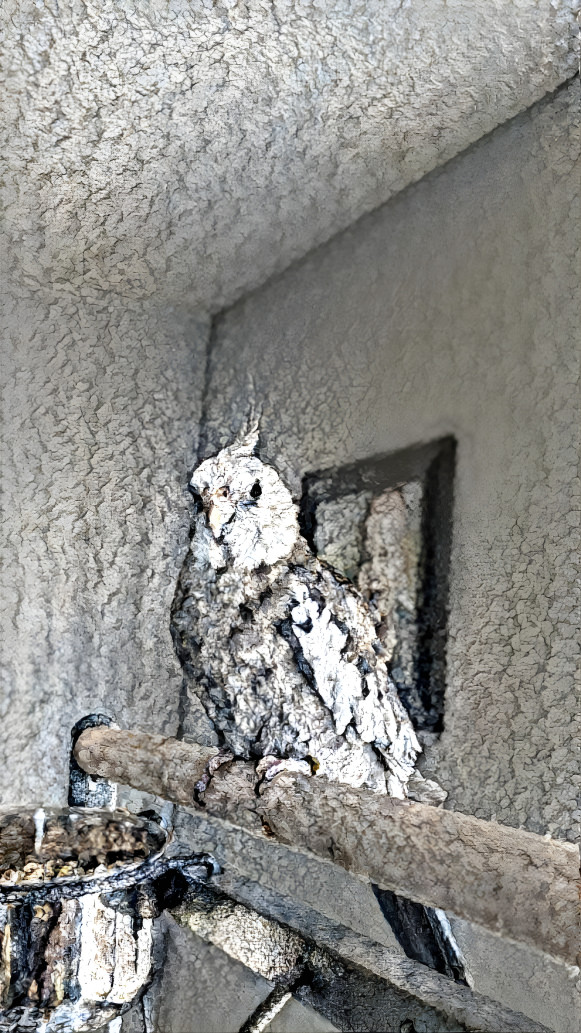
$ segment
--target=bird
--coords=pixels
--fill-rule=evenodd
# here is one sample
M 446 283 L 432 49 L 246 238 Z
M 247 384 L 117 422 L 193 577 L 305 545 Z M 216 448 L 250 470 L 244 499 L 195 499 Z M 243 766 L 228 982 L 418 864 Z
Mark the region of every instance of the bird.
M 237 757 L 259 760 L 268 778 L 284 766 L 403 799 L 421 747 L 390 676 L 371 610 L 352 582 L 317 557 L 299 530 L 298 507 L 278 472 L 257 455 L 258 430 L 254 425 L 229 446 L 199 464 L 189 483 L 197 504 L 193 541 L 180 581 L 180 597 L 173 615 L 173 629 L 189 692 L 198 696 L 223 745 Z
M 405 800 L 421 748 L 412 723 L 389 674 L 386 653 L 378 635 L 379 616 L 350 580 L 318 557 L 300 531 L 297 503 L 275 467 L 259 457 L 259 422 L 254 421 L 217 454 L 201 461 L 193 473 L 189 485 L 195 504 L 190 548 L 181 572 L 172 613 L 171 631 L 184 674 L 184 712 L 197 698 L 208 715 L 224 753 L 255 762 L 257 773 L 267 780 L 288 769 Z M 445 915 L 374 888 L 381 908 L 405 951 L 453 977 L 464 981 L 463 967 Z

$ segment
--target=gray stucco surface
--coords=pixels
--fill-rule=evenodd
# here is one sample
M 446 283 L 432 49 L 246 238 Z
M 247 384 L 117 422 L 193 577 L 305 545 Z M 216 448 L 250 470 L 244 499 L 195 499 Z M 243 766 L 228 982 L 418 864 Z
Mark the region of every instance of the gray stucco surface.
M 208 450 L 220 446 L 245 419 L 253 392 L 263 402 L 262 447 L 298 494 L 303 474 L 454 433 L 458 443 L 454 512 L 445 732 L 426 754 L 424 774 L 433 774 L 450 793 L 446 806 L 572 840 L 578 835 L 579 701 L 576 672 L 578 497 L 577 462 L 579 439 L 579 85 L 578 80 L 412 188 L 221 317 L 215 328 L 206 396 Z M 466 923 L 455 923 L 476 987 L 555 1029 L 574 1033 L 579 1023 L 578 973 L 515 945 L 503 944 Z M 361 890 L 345 888 L 320 897 L 324 911 L 332 897 L 337 914 L 357 900 L 360 922 L 375 921 Z M 279 886 L 284 860 L 264 872 L 264 883 Z M 248 870 L 262 867 L 237 848 L 233 853 Z M 291 893 L 304 895 L 298 870 Z
M 156 1018 L 156 1033 L 235 1033 L 246 1019 L 269 993 L 271 984 L 222 952 L 219 948 L 205 942 L 193 933 L 178 926 L 172 919 L 168 917 L 167 959 L 159 989 L 159 1008 Z
M 174 734 L 181 676 L 169 637 L 169 611 L 190 528 L 185 475 L 194 463 L 210 312 L 217 312 L 549 91 L 576 71 L 571 0 L 346 2 L 224 5 L 168 0 L 68 3 L 7 0 L 4 8 L 7 135 L 3 261 L 13 283 L 3 310 L 6 445 L 3 460 L 5 586 L 3 590 L 0 799 L 9 803 L 65 802 L 70 725 L 89 711 L 103 710 L 123 725 Z M 247 368 L 266 403 L 264 422 L 266 449 L 296 488 L 303 472 L 453 431 L 460 442 L 446 733 L 428 760 L 451 793 L 450 805 L 543 831 L 572 835 L 576 816 L 572 795 L 573 692 L 571 555 L 577 360 L 575 356 L 578 214 L 572 178 L 578 105 L 572 88 L 508 126 L 317 253 L 219 321 L 207 401 L 213 444 L 239 423 L 252 397 Z M 266 989 L 249 971 L 174 929 L 162 989 L 165 1028 L 182 1033 L 244 1018 Z M 298 870 L 283 856 L 272 882 L 332 910 L 346 922 L 391 941 L 368 888 Z M 529 1009 L 539 1001 L 563 1023 L 572 1016 L 562 972 L 544 984 L 531 962 L 523 964 Z M 494 986 L 494 950 L 478 942 L 483 971 Z M 226 859 L 233 848 L 210 827 L 200 832 Z M 521 1007 L 513 984 L 502 990 L 504 1000 Z M 270 862 L 254 855 L 246 863 L 265 873 Z M 221 976 L 220 1000 L 209 995 Z
M 453 433 L 458 441 L 448 658 L 449 671 L 444 733 L 426 760 L 450 795 L 446 806 L 545 833 L 574 838 L 579 817 L 575 788 L 579 783 L 579 699 L 575 686 L 578 397 L 579 227 L 579 80 L 496 132 L 440 171 L 433 174 L 225 314 L 218 323 L 207 395 L 211 428 L 208 448 L 223 442 L 247 413 L 249 375 L 265 408 L 262 419 L 264 450 L 298 492 L 302 474 Z
M 360 216 L 535 101 L 576 71 L 574 0 L 360 0 L 287 0 L 214 3 L 198 0 L 4 0 L 6 138 L 3 150 L 10 168 L 3 194 L 6 228 L 19 256 L 19 276 L 33 288 L 113 290 L 130 299 L 158 294 L 216 312 Z
M 88 712 L 103 711 L 122 725 L 175 733 L 181 672 L 174 656 L 169 629 L 169 613 L 177 576 L 188 540 L 189 516 L 185 483 L 195 444 L 207 325 L 175 307 L 131 302 L 109 293 L 86 300 L 75 294 L 55 299 L 41 292 L 23 291 L 4 312 L 6 324 L 4 419 L 9 430 L 3 456 L 4 560 L 2 647 L 4 684 L 1 701 L 0 796 L 3 803 L 66 803 L 71 726 Z
M 331 1033 L 337 1028 L 308 1006 L 300 1004 L 297 1000 L 291 999 L 282 1010 L 270 1023 L 268 1029 L 270 1033 Z

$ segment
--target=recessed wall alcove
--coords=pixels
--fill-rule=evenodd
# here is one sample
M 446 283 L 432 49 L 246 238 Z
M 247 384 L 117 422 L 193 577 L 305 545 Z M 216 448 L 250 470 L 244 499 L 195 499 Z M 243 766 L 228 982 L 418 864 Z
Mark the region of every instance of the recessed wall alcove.
M 392 678 L 418 733 L 428 733 L 425 743 L 444 728 L 444 705 L 446 681 L 446 646 L 450 556 L 453 520 L 453 489 L 456 443 L 449 437 L 335 469 L 307 475 L 304 479 L 300 513 L 301 531 L 319 556 L 352 580 L 377 610 L 379 632 Z

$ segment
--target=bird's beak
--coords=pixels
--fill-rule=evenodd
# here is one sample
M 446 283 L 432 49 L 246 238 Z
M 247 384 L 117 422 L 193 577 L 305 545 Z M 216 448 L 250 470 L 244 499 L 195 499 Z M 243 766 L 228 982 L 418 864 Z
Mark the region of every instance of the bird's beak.
M 208 523 L 215 537 L 219 538 L 223 532 L 225 527 L 229 523 L 235 512 L 235 507 L 231 500 L 219 492 L 217 492 L 206 498 L 204 505 L 206 511 Z
M 220 508 L 215 501 L 211 501 L 208 510 L 208 523 L 216 539 L 220 535 L 223 521 L 222 513 L 220 512 Z

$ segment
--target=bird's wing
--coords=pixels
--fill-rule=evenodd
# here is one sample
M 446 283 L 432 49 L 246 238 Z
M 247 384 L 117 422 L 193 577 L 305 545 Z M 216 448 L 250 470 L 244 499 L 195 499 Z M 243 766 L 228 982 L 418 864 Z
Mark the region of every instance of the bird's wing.
M 388 788 L 392 795 L 402 795 L 420 749 L 413 727 L 387 671 L 372 615 L 366 603 L 351 583 L 336 575 L 335 571 L 315 559 L 306 568 L 295 570 L 292 579 L 293 597 L 283 632 L 305 670 L 314 689 L 332 714 L 337 734 L 371 744 L 383 757 L 389 771 Z
M 335 780 L 385 791 L 386 785 L 391 795 L 402 795 L 418 750 L 414 734 L 378 654 L 374 623 L 368 607 L 353 587 L 304 550 L 298 551 L 291 564 L 282 563 L 264 573 L 252 572 L 241 576 L 210 551 L 215 548 L 202 524 L 197 532 L 197 549 L 182 573 L 179 604 L 174 611 L 174 634 L 190 692 L 198 697 L 224 743 L 240 756 L 259 757 L 267 754 L 298 759 L 311 757 L 322 773 Z

